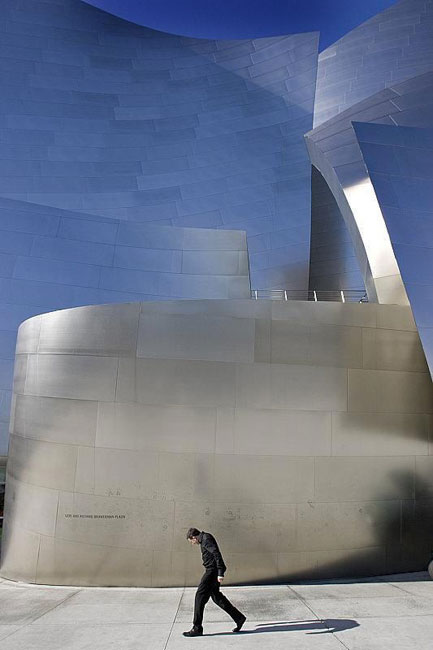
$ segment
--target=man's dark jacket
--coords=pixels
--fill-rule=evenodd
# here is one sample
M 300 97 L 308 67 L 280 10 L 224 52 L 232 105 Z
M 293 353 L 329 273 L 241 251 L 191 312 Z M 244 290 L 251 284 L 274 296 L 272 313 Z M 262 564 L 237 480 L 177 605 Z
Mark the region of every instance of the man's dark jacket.
M 203 566 L 208 570 L 218 570 L 218 576 L 223 577 L 226 570 L 226 566 L 224 562 L 217 543 L 212 534 L 202 531 L 198 537 L 201 548 Z

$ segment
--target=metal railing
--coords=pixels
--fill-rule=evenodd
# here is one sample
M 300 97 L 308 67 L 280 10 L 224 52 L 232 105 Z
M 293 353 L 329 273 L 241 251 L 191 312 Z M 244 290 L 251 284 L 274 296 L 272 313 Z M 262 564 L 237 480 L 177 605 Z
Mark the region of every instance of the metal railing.
M 368 298 L 366 292 L 362 290 L 338 290 L 332 291 L 310 290 L 259 289 L 255 289 L 251 291 L 251 297 L 256 300 L 260 299 L 264 299 L 288 301 L 294 300 L 305 301 L 312 301 L 316 302 L 320 301 L 343 302 L 353 302 L 364 303 L 368 302 Z

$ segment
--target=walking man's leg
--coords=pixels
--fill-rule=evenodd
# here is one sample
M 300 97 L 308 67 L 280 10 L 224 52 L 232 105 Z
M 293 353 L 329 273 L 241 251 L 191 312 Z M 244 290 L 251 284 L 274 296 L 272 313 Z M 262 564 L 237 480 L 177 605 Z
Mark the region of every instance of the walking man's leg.
M 214 584 L 212 589 L 211 596 L 212 600 L 232 618 L 236 624 L 236 628 L 234 628 L 233 632 L 240 632 L 241 629 L 246 619 L 246 617 L 229 601 L 227 597 L 222 594 L 220 590 L 220 585 L 217 579 Z
M 203 576 L 198 586 L 195 597 L 193 624 L 193 628 L 188 632 L 184 632 L 184 636 L 200 636 L 203 632 L 203 626 L 202 626 L 204 610 L 205 606 L 211 595 L 213 583 L 212 580 L 212 575 L 207 571 Z
M 195 596 L 195 601 L 193 623 L 194 627 L 202 628 L 203 617 L 204 611 L 205 606 L 209 599 L 211 593 L 209 584 L 204 584 L 200 583 Z

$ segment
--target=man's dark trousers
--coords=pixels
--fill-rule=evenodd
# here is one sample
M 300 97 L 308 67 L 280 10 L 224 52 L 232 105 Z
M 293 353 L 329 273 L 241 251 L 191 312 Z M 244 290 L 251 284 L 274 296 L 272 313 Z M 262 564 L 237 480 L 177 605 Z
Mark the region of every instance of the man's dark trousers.
M 218 581 L 218 571 L 215 569 L 208 569 L 205 572 L 198 586 L 195 598 L 195 603 L 193 625 L 197 628 L 202 628 L 204 608 L 210 598 L 222 609 L 228 613 L 236 623 L 242 618 L 241 612 L 234 607 L 230 602 L 220 591 L 220 585 Z

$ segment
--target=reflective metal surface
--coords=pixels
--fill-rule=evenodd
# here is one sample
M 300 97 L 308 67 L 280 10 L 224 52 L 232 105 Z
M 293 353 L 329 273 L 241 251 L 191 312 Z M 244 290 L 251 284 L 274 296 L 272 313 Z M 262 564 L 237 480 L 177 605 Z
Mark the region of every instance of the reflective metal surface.
M 199 568 L 183 539 L 189 525 L 212 529 L 220 541 L 234 582 L 275 581 L 408 570 L 426 566 L 432 538 L 431 381 L 408 298 L 413 309 L 427 357 L 431 364 L 433 299 L 430 295 L 431 257 L 431 147 L 433 70 L 432 2 L 403 0 L 350 33 L 318 56 L 317 32 L 231 42 L 195 39 L 157 32 L 111 17 L 77 0 L 22 0 L 1 3 L 0 240 L 0 453 L 4 452 L 12 412 L 1 575 L 30 582 L 96 585 L 179 585 L 195 583 Z M 321 301 L 323 288 L 337 291 L 340 302 Z M 311 163 L 317 168 L 313 180 L 313 237 L 311 231 Z M 288 300 L 298 290 L 305 300 Z
M 319 55 L 319 59 L 314 128 L 306 137 L 312 162 L 322 174 L 333 194 L 351 237 L 369 298 L 384 303 L 407 303 L 407 296 L 381 209 L 379 204 L 352 128 L 352 122 L 361 122 L 422 127 L 433 125 L 431 102 L 433 62 L 432 37 L 432 5 L 418 0 L 402 0 L 349 33 Z M 334 273 L 335 286 L 326 288 L 340 288 L 349 269 L 353 273 L 353 254 L 343 237 L 328 252 L 316 280 L 329 282 L 329 276 Z M 331 234 L 339 222 L 338 215 L 334 215 L 323 234 L 326 243 L 327 229 Z
M 354 128 L 387 226 L 393 248 L 412 308 L 431 374 L 433 371 L 433 274 L 432 270 L 433 266 L 433 129 L 369 124 L 355 124 Z
M 280 300 L 286 301 L 291 300 L 305 300 L 317 302 L 320 301 L 343 302 L 359 302 L 361 303 L 368 302 L 368 296 L 364 290 L 355 289 L 330 291 L 311 289 L 307 291 L 301 291 L 282 289 L 275 289 L 271 290 L 265 289 L 253 289 L 250 296 L 255 300 L 261 299 Z
M 2 103 L 0 118 L 0 453 L 6 454 L 16 331 L 21 321 L 40 313 L 82 305 L 174 298 L 243 298 L 249 296 L 249 270 L 256 286 L 308 288 L 310 236 L 310 190 L 311 168 L 303 134 L 312 128 L 319 34 L 315 32 L 234 41 L 197 39 L 162 33 L 116 18 L 76 0 L 14 0 L 0 5 L 0 83 Z
M 250 583 L 411 570 L 427 565 L 433 531 L 422 513 L 430 504 L 432 459 L 429 439 L 433 406 L 430 377 L 409 307 L 352 303 L 252 300 L 236 301 L 218 300 L 95 306 L 45 314 L 20 326 L 6 498 L 6 518 L 0 575 L 16 580 L 53 584 L 173 586 L 195 583 L 200 571 L 199 557 L 186 547 L 185 534 L 190 525 L 212 530 L 218 538 L 229 568 L 227 582 Z

